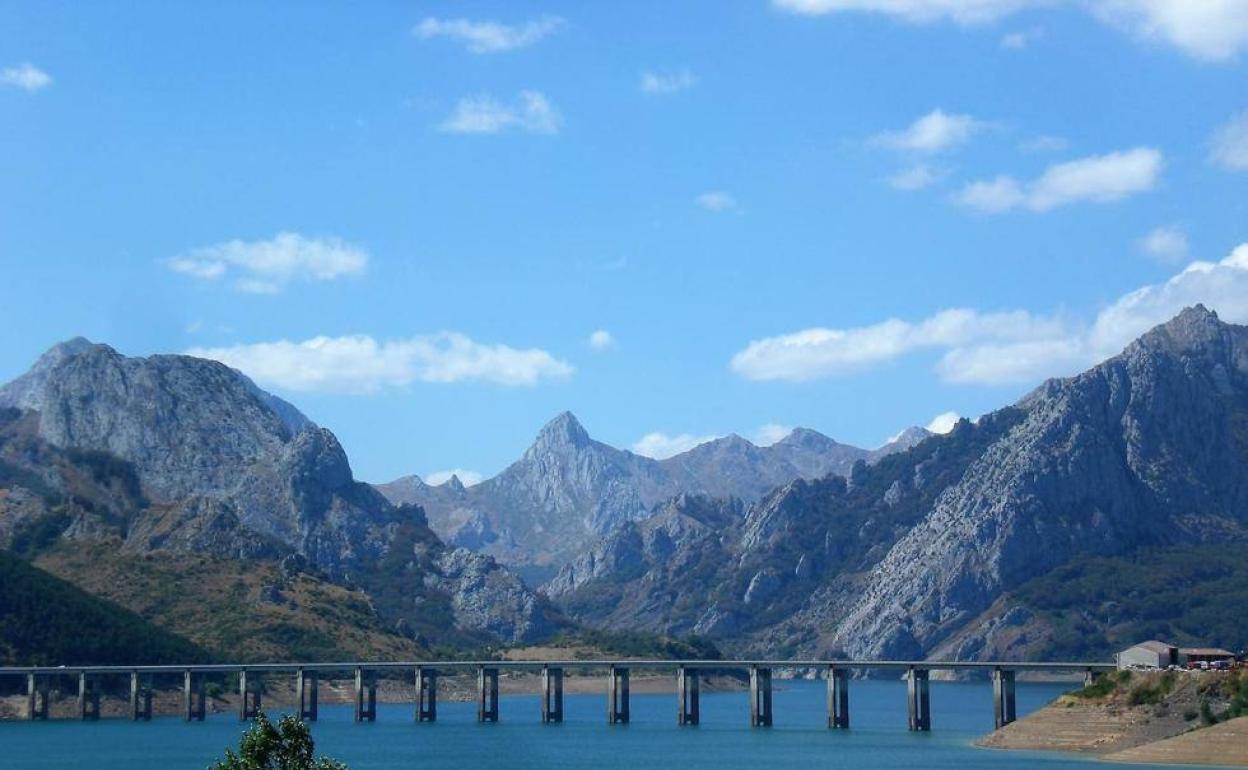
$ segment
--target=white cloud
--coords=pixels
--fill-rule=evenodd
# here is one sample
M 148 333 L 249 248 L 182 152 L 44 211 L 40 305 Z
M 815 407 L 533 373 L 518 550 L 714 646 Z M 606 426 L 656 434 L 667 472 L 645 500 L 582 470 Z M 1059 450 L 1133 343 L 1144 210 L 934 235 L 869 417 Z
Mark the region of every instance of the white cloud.
M 695 201 L 699 206 L 709 211 L 715 212 L 719 212 L 737 209 L 738 203 L 735 197 L 729 193 L 724 191 L 709 191 L 702 194 L 698 195 Z
M 33 93 L 50 85 L 53 81 L 52 77 L 42 70 L 27 62 L 11 67 L 0 69 L 0 86 L 14 87 Z
M 983 129 L 987 124 L 969 115 L 946 113 L 940 109 L 935 109 L 916 120 L 904 130 L 885 132 L 873 138 L 875 143 L 901 150 L 922 153 L 934 153 L 949 149 L 967 142 L 973 134 Z
M 1022 206 L 1036 212 L 1047 211 L 1060 206 L 1081 202 L 1106 203 L 1117 201 L 1134 194 L 1154 189 L 1163 167 L 1162 153 L 1154 148 L 1138 147 L 1133 149 L 1056 164 L 1047 168 L 1040 177 L 1025 184 L 1007 175 L 968 183 L 953 199 L 962 205 L 988 213 L 998 213 Z
M 483 474 L 475 471 L 458 468 L 432 472 L 426 475 L 424 479 L 425 483 L 435 487 L 445 483 L 450 480 L 452 476 L 456 476 L 465 487 L 475 486 L 484 480 Z
M 1157 227 L 1139 240 L 1137 244 L 1140 250 L 1161 261 L 1171 263 L 1179 263 L 1189 256 L 1189 245 L 1187 236 L 1183 229 L 1176 225 Z
M 281 341 L 210 348 L 198 347 L 186 351 L 189 355 L 217 360 L 243 372 L 259 383 L 293 391 L 356 394 L 372 393 L 386 387 L 402 387 L 416 382 L 443 383 L 482 381 L 508 386 L 530 386 L 542 381 L 570 376 L 575 368 L 540 349 L 517 349 L 501 344 L 482 344 L 454 331 L 380 342 L 366 335 L 334 337 L 320 336 L 300 342 Z
M 683 69 L 677 72 L 669 73 L 659 73 L 648 71 L 641 73 L 640 88 L 644 93 L 653 94 L 672 94 L 691 88 L 697 84 L 697 79 L 689 69 Z
M 1248 171 L 1248 110 L 1238 114 L 1216 131 L 1212 140 L 1211 161 L 1230 171 Z
M 1103 22 L 1142 39 L 1166 43 L 1196 58 L 1215 61 L 1232 59 L 1248 45 L 1248 9 L 1242 0 L 1079 0 L 1075 3 L 1056 0 L 772 0 L 775 6 L 801 15 L 819 15 L 848 11 L 881 13 L 909 23 L 928 23 L 946 21 L 968 26 L 989 23 L 1027 9 L 1071 5 L 1085 10 Z
M 1213 61 L 1229 60 L 1248 45 L 1248 6 L 1241 0 L 1094 0 L 1092 10 L 1099 18 L 1140 38 L 1167 43 L 1196 58 Z
M 615 341 L 612 335 L 606 330 L 602 329 L 598 329 L 591 333 L 588 339 L 590 347 L 596 350 L 605 350 L 614 346 Z
M 203 280 L 216 280 L 230 274 L 240 274 L 235 286 L 241 291 L 253 293 L 276 293 L 293 280 L 331 280 L 344 276 L 361 274 L 366 270 L 369 259 L 366 250 L 335 237 L 314 238 L 283 231 L 270 240 L 249 241 L 234 240 L 196 249 L 166 260 L 166 265 L 172 270 Z
M 1052 152 L 1058 152 L 1066 150 L 1070 143 L 1063 137 L 1050 135 L 1040 135 L 1020 142 L 1019 147 L 1020 151 L 1029 153 Z
M 637 454 L 655 459 L 665 459 L 692 449 L 697 446 L 722 437 L 718 435 L 696 436 L 685 433 L 674 435 L 670 435 L 660 432 L 653 432 L 647 434 L 633 444 L 632 451 Z
M 758 446 L 763 447 L 770 446 L 782 440 L 792 433 L 793 427 L 774 423 L 768 423 L 758 428 L 750 437 L 751 442 Z
M 439 130 L 447 133 L 464 134 L 496 134 L 512 128 L 530 133 L 551 135 L 558 134 L 563 119 L 544 94 L 527 90 L 521 92 L 516 100 L 510 103 L 504 103 L 491 96 L 483 95 L 461 98 L 450 115 L 439 126 Z
M 463 44 L 468 51 L 477 54 L 483 54 L 509 51 L 533 45 L 557 30 L 564 24 L 563 18 L 547 16 L 521 25 L 507 25 L 491 21 L 474 21 L 462 18 L 448 19 L 426 18 L 413 29 L 413 34 L 422 39 L 447 38 Z
M 860 11 L 883 13 L 908 22 L 919 23 L 947 20 L 962 24 L 978 24 L 996 20 L 1028 6 L 1042 4 L 1036 0 L 773 0 L 773 4 L 785 10 L 804 15 L 821 15 L 835 12 Z
M 1036 29 L 1029 31 L 1016 31 L 1003 35 L 1000 40 L 1000 47 L 1007 50 L 1022 50 L 1029 46 L 1032 41 L 1039 37 L 1039 33 Z
M 914 191 L 926 188 L 936 183 L 944 176 L 944 172 L 926 164 L 921 163 L 910 167 L 891 176 L 885 180 L 889 186 L 895 189 L 905 191 Z
M 870 326 L 845 329 L 816 328 L 755 341 L 732 357 L 731 368 L 748 379 L 800 381 L 847 375 L 876 367 L 921 350 L 943 350 L 934 370 L 947 383 L 989 385 L 1033 381 L 1052 376 L 1073 374 L 1119 352 L 1136 337 L 1177 314 L 1182 308 L 1201 303 L 1218 312 L 1223 319 L 1235 323 L 1248 323 L 1248 242 L 1219 262 L 1195 261 L 1164 283 L 1145 286 L 1122 296 L 1088 323 L 1059 315 L 1039 316 L 1023 311 L 984 314 L 970 309 L 946 310 L 915 323 L 892 319 Z
M 960 415 L 956 412 L 952 411 L 948 411 L 937 415 L 927 424 L 926 429 L 932 433 L 943 434 L 949 433 L 960 419 Z

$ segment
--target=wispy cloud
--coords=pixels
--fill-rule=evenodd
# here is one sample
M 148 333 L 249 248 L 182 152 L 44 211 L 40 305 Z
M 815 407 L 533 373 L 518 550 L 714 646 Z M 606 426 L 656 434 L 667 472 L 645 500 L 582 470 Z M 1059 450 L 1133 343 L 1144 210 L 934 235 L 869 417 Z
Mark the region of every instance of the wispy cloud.
M 53 79 L 49 74 L 30 63 L 26 62 L 15 66 L 0 69 L 0 86 L 12 87 L 21 89 L 31 93 L 38 91 L 52 84 Z
M 1046 377 L 1072 374 L 1122 350 L 1135 337 L 1176 315 L 1182 308 L 1202 302 L 1227 320 L 1236 323 L 1248 322 L 1248 242 L 1218 262 L 1195 261 L 1164 283 L 1147 285 L 1125 294 L 1087 323 L 1061 314 L 1043 316 L 1020 310 L 990 313 L 965 308 L 945 310 L 917 322 L 889 319 L 873 325 L 843 329 L 815 328 L 753 341 L 731 359 L 730 367 L 738 374 L 752 380 L 802 381 L 845 376 L 869 370 L 920 351 L 943 351 L 935 370 L 940 379 L 948 383 L 986 385 L 1035 381 Z
M 362 247 L 350 244 L 336 237 L 318 238 L 283 231 L 270 240 L 254 241 L 234 240 L 192 250 L 166 260 L 165 264 L 172 270 L 202 280 L 217 280 L 230 275 L 238 276 L 234 286 L 241 291 L 252 293 L 277 293 L 294 280 L 324 281 L 364 273 L 370 257 Z
M 487 95 L 472 96 L 460 99 L 451 114 L 440 124 L 439 129 L 445 133 L 466 134 L 495 134 L 514 129 L 530 133 L 552 135 L 558 133 L 563 119 L 544 94 L 537 91 L 522 91 L 516 100 L 506 103 Z
M 1248 171 L 1248 111 L 1244 111 L 1235 116 L 1225 124 L 1217 129 L 1213 137 L 1210 158 L 1212 162 L 1229 171 Z
M 696 436 L 686 433 L 671 435 L 661 432 L 653 432 L 647 434 L 633 444 L 632 451 L 639 455 L 656 459 L 665 459 L 684 452 L 721 437 L 720 435 L 710 435 Z
M 451 19 L 426 18 L 413 29 L 413 34 L 422 39 L 445 38 L 461 43 L 470 53 L 481 54 L 505 52 L 533 45 L 558 30 L 564 23 L 564 19 L 554 16 L 546 16 L 517 26 L 490 21 L 475 21 L 463 18 Z
M 945 176 L 945 172 L 926 163 L 919 163 L 890 176 L 885 180 L 889 186 L 895 189 L 905 191 L 914 191 L 926 188 L 936 183 Z
M 615 345 L 614 337 L 606 329 L 598 329 L 591 333 L 588 339 L 589 347 L 600 351 L 608 349 Z
M 957 412 L 949 411 L 937 415 L 925 426 L 928 431 L 939 434 L 946 434 L 950 432 L 961 418 Z
M 969 183 L 955 197 L 955 202 L 986 213 L 998 213 L 1021 207 L 1040 212 L 1079 202 L 1104 203 L 1118 201 L 1128 196 L 1153 189 L 1163 168 L 1162 152 L 1152 148 L 1140 147 L 1129 150 L 1089 157 L 1050 166 L 1037 179 L 1023 183 L 1008 175 Z
M 915 120 L 910 126 L 902 130 L 885 132 L 873 138 L 873 142 L 880 145 L 906 151 L 921 153 L 934 153 L 950 149 L 965 143 L 977 132 L 985 128 L 989 124 L 966 114 L 951 114 L 937 108 Z
M 1069 141 L 1062 137 L 1051 135 L 1040 135 L 1024 140 L 1018 144 L 1019 151 L 1029 153 L 1058 152 L 1066 150 L 1069 146 Z
M 432 486 L 438 486 L 447 482 L 453 477 L 457 477 L 465 487 L 475 486 L 484 480 L 484 475 L 476 471 L 459 468 L 431 472 L 425 476 L 424 482 Z
M 389 387 L 401 387 L 416 383 L 451 383 L 481 381 L 507 386 L 531 386 L 546 380 L 566 378 L 574 372 L 573 366 L 540 349 L 516 349 L 506 345 L 479 343 L 458 332 L 443 333 L 379 342 L 366 334 L 335 337 L 320 336 L 297 343 L 285 340 L 225 347 L 197 347 L 186 351 L 190 355 L 217 360 L 243 372 L 259 383 L 292 391 L 367 395 Z
M 691 88 L 697 84 L 697 77 L 686 68 L 676 72 L 666 73 L 660 73 L 648 71 L 641 73 L 640 88 L 644 93 L 663 95 L 676 93 Z
M 738 209 L 738 201 L 733 195 L 725 191 L 719 190 L 717 191 L 709 191 L 699 195 L 694 199 L 697 205 L 706 210 L 714 212 L 722 212 Z
M 758 428 L 749 438 L 750 441 L 758 446 L 765 447 L 770 446 L 782 440 L 791 434 L 793 430 L 792 426 L 785 425 L 774 423 L 768 423 Z
M 1011 50 L 1021 50 L 1027 48 L 1030 44 L 1041 36 L 1042 32 L 1038 28 L 1036 29 L 1010 32 L 1002 36 L 999 43 L 1002 49 Z
M 1238 0 L 1085 0 L 1072 5 L 1086 10 L 1099 20 L 1143 40 L 1162 42 L 1196 58 L 1214 61 L 1231 60 L 1248 45 L 1248 10 Z M 967 26 L 990 23 L 1025 10 L 1065 5 L 1053 0 L 772 0 L 775 6 L 797 14 L 814 16 L 842 12 L 870 12 L 889 16 L 908 23 L 922 24 L 945 21 Z
M 1160 261 L 1168 263 L 1180 263 L 1189 256 L 1189 245 L 1187 236 L 1183 229 L 1175 224 L 1156 228 L 1140 239 L 1137 244 L 1140 250 Z

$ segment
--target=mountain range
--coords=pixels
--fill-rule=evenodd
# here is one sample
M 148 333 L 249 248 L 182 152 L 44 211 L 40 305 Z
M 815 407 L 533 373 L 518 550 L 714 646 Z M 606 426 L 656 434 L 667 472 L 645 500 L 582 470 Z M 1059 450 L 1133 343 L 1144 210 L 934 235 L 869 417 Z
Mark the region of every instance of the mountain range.
M 870 463 L 918 443 L 932 434 L 920 427 L 909 428 L 879 449 L 868 450 L 840 443 L 811 429 L 797 428 L 773 445 L 758 446 L 735 434 L 712 440 L 661 461 L 594 441 L 574 415 L 565 411 L 546 424 L 521 458 L 494 477 L 468 488 L 455 477 L 440 485 L 427 485 L 416 476 L 407 476 L 377 487 L 392 503 L 421 505 L 433 530 L 447 542 L 491 555 L 538 585 L 584 551 L 594 540 L 615 531 L 621 525 L 647 518 L 655 507 L 679 495 L 695 494 L 754 502 L 776 487 L 795 480 L 848 474 L 857 462 Z
M 731 435 L 661 461 L 596 442 L 569 412 L 550 421 L 522 457 L 496 477 L 468 488 L 455 479 L 435 487 L 410 476 L 376 488 L 357 481 L 335 436 L 224 364 L 174 354 L 135 358 L 78 338 L 52 348 L 24 375 L 0 389 L 0 550 L 99 599 L 91 613 L 124 607 L 117 633 L 151 623 L 206 654 L 258 659 L 390 658 L 548 640 L 562 632 L 618 631 L 704 639 L 736 654 L 975 659 L 1101 657 L 1144 636 L 1237 648 L 1248 646 L 1248 569 L 1242 556 L 1248 540 L 1248 327 L 1230 325 L 1199 305 L 1144 334 L 1120 354 L 1075 377 L 1049 380 L 1017 402 L 935 436 L 914 429 L 879 451 L 858 450 L 803 428 L 765 448 Z M 30 585 L 52 586 L 37 573 L 23 573 Z
M 1224 551 L 1248 544 L 1248 328 L 1226 324 L 1199 305 L 1147 333 L 1115 357 L 1073 378 L 1050 380 L 1018 402 L 870 465 L 857 465 L 848 476 L 782 484 L 752 506 L 698 496 L 676 498 L 648 519 L 623 526 L 565 567 L 547 586 L 547 593 L 576 619 L 599 626 L 709 635 L 739 649 L 779 654 L 905 659 L 934 655 L 960 659 L 1011 658 L 1048 653 L 1059 646 L 1102 656 L 1137 632 L 1241 647 L 1248 643 L 1248 623 L 1234 605 L 1248 590 L 1243 571 L 1228 567 Z M 1122 612 L 1149 567 L 1178 581 L 1182 599 L 1147 619 Z M 1189 609 L 1212 602 L 1241 620 L 1222 625 L 1221 639 L 1206 638 L 1213 626 L 1181 625 Z M 1053 586 L 1057 573 L 1070 588 L 1068 603 L 1047 600 L 1037 585 Z

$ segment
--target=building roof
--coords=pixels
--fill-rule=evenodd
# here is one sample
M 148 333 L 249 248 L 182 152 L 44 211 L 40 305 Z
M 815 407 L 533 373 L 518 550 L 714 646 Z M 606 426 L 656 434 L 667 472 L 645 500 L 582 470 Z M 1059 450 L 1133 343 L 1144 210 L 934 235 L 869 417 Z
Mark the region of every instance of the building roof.
M 1171 650 L 1175 649 L 1175 646 L 1167 643 L 1156 640 L 1150 640 L 1133 645 L 1130 649 L 1141 648 L 1158 653 L 1164 653 L 1168 654 Z
M 1234 657 L 1234 653 L 1225 649 L 1217 648 L 1181 648 L 1180 653 L 1184 655 L 1191 656 L 1218 657 Z

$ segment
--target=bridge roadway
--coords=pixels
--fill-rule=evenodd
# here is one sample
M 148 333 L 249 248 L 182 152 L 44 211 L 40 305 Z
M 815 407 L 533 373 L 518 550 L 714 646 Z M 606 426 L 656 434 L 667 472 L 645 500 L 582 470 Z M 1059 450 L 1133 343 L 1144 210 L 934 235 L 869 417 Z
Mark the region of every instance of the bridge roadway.
M 767 727 L 773 723 L 772 672 L 776 669 L 824 671 L 827 684 L 827 727 L 848 729 L 850 671 L 903 671 L 907 684 L 908 727 L 913 731 L 931 730 L 930 671 L 988 671 L 992 677 L 994 722 L 998 728 L 1016 720 L 1016 673 L 1021 672 L 1081 672 L 1087 685 L 1098 674 L 1114 670 L 1113 663 L 1084 662 L 805 660 L 633 660 L 556 660 L 534 661 L 493 660 L 380 662 L 222 664 L 119 666 L 0 667 L 0 676 L 25 676 L 28 720 L 47 719 L 51 679 L 78 677 L 78 713 L 83 720 L 100 718 L 100 692 L 96 680 L 103 676 L 129 675 L 130 681 L 130 714 L 134 720 L 151 720 L 153 682 L 156 677 L 182 676 L 185 720 L 202 721 L 206 716 L 205 681 L 209 675 L 237 675 L 240 699 L 239 718 L 250 721 L 262 710 L 262 689 L 257 682 L 258 675 L 287 673 L 294 676 L 297 713 L 303 720 L 317 720 L 319 675 L 329 672 L 353 672 L 356 722 L 376 720 L 376 674 L 408 670 L 414 674 L 416 721 L 437 720 L 437 686 L 439 671 L 477 672 L 477 719 L 481 722 L 497 722 L 499 671 L 540 671 L 542 722 L 563 721 L 563 681 L 565 669 L 605 669 L 608 723 L 628 723 L 630 716 L 629 678 L 632 670 L 675 671 L 677 689 L 677 723 L 696 726 L 700 720 L 700 671 L 747 670 L 750 684 L 749 714 L 751 727 Z

